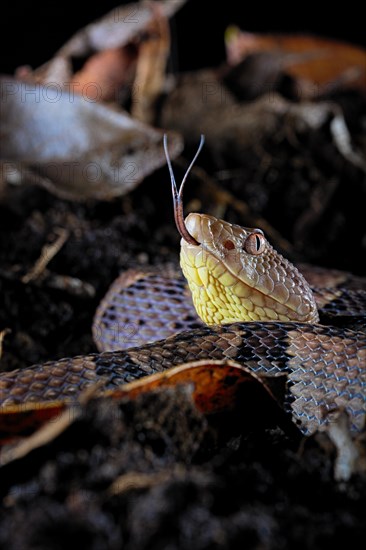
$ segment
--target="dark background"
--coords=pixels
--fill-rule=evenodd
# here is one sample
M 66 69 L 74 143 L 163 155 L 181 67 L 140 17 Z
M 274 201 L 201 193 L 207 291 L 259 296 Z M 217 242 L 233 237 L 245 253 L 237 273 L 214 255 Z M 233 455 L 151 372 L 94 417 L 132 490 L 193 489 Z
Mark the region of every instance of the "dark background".
M 292 8 L 284 8 L 279 3 L 247 2 L 240 0 L 211 1 L 207 0 L 188 0 L 187 4 L 180 10 L 172 22 L 174 40 L 173 49 L 175 53 L 173 61 L 175 70 L 187 70 L 207 66 L 216 66 L 224 60 L 225 54 L 223 37 L 226 27 L 233 23 L 248 31 L 257 32 L 304 32 L 313 33 L 366 46 L 366 35 L 364 21 L 359 9 L 355 9 L 352 3 L 339 3 L 337 8 L 333 5 L 324 13 L 319 13 L 321 3 L 315 4 L 294 2 Z M 20 65 L 27 64 L 34 68 L 47 61 L 72 34 L 90 22 L 106 13 L 111 9 L 126 2 L 113 0 L 85 4 L 74 0 L 32 2 L 28 0 L 3 3 L 0 27 L 0 39 L 1 51 L 0 72 L 10 74 Z

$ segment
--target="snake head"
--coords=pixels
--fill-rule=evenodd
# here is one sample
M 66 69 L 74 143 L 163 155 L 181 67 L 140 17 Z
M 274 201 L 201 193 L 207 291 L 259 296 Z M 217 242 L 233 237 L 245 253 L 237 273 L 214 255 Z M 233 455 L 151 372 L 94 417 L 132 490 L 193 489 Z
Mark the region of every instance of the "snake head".
M 272 247 L 261 230 L 247 228 L 232 224 L 208 215 L 193 213 L 188 215 L 185 221 L 186 229 L 198 244 L 191 244 L 182 239 L 180 260 L 183 272 L 188 282 L 198 314 L 207 324 L 219 324 L 238 321 L 264 320 L 315 322 L 319 320 L 316 304 L 310 286 L 298 269 Z
M 184 220 L 183 211 L 183 188 L 188 175 L 204 143 L 202 135 L 199 148 L 182 181 L 178 192 L 167 148 L 167 139 L 164 135 L 164 147 L 171 178 L 175 220 L 177 228 L 182 238 L 180 260 L 183 273 L 187 280 L 198 315 L 206 324 L 220 324 L 241 321 L 281 321 L 318 322 L 319 318 L 316 303 L 311 289 L 304 277 L 295 267 L 272 247 L 260 229 L 251 229 L 232 224 L 208 215 L 191 213 Z

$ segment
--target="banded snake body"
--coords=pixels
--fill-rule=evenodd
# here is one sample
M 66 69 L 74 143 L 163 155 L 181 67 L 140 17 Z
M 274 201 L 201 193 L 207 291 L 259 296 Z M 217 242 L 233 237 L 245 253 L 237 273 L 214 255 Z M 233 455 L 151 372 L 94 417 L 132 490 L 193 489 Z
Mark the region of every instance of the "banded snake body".
M 347 291 L 349 307 L 340 313 L 347 318 L 355 314 L 359 324 L 348 328 L 323 324 L 323 317 L 338 311 L 342 305 L 342 291 L 336 289 L 313 292 L 303 275 L 288 261 L 272 248 L 261 230 L 244 228 L 204 214 L 189 214 L 184 221 L 182 196 L 185 180 L 203 145 L 203 139 L 178 191 L 175 182 L 165 137 L 164 143 L 172 184 L 176 225 L 181 235 L 181 266 L 190 290 L 189 294 L 183 278 L 170 269 L 163 275 L 155 268 L 144 273 L 126 272 L 114 283 L 97 310 L 93 328 L 94 338 L 101 353 L 53 361 L 24 369 L 0 374 L 0 405 L 3 411 L 15 404 L 75 399 L 84 388 L 102 378 L 106 388 L 111 388 L 192 360 L 205 359 L 230 359 L 245 365 L 259 375 L 267 377 L 286 376 L 286 391 L 283 397 L 283 406 L 305 433 L 312 433 L 327 420 L 326 411 L 344 408 L 348 412 L 353 430 L 361 430 L 365 427 L 366 409 L 366 338 L 364 318 L 366 301 L 366 291 Z M 138 346 L 129 347 L 130 342 L 111 335 L 116 321 L 139 328 Z M 330 297 L 335 297 L 334 307 L 324 304 L 331 303 Z

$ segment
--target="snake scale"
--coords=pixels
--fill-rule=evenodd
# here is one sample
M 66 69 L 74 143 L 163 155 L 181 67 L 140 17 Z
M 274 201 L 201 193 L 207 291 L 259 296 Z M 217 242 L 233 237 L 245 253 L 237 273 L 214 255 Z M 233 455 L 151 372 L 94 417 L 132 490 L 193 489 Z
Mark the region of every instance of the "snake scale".
M 176 225 L 181 235 L 181 267 L 188 284 L 171 269 L 153 269 L 145 273 L 126 272 L 114 283 L 96 313 L 93 329 L 94 339 L 102 352 L 44 363 L 24 369 L 0 374 L 0 404 L 4 411 L 8 405 L 76 398 L 84 388 L 100 379 L 104 379 L 106 388 L 111 388 L 189 361 L 204 359 L 230 359 L 245 365 L 261 376 L 286 378 L 283 406 L 305 433 L 312 433 L 327 420 L 327 411 L 345 408 L 350 416 L 352 430 L 364 429 L 366 413 L 366 345 L 365 320 L 366 290 L 312 289 L 300 271 L 273 249 L 260 229 L 248 229 L 202 214 L 190 214 L 184 220 L 182 198 L 183 188 L 188 174 L 203 144 L 203 140 L 183 180 L 179 192 L 176 186 L 165 139 L 164 144 L 171 177 Z M 134 328 L 129 337 L 116 333 L 116 326 Z M 353 319 L 351 327 L 339 326 L 337 312 L 341 319 Z M 130 347 L 135 338 L 138 345 Z M 344 295 L 349 302 L 344 307 Z

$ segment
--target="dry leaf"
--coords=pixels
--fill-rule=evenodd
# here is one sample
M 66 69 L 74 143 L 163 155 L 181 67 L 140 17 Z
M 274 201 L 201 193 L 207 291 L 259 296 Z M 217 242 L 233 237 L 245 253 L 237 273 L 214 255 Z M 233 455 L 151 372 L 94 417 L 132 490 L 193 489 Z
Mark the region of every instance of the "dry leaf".
M 248 392 L 248 398 L 255 389 L 259 391 L 261 401 L 259 406 L 264 408 L 270 402 L 272 406 L 276 402 L 266 382 L 265 377 L 259 377 L 253 371 L 238 363 L 226 360 L 202 360 L 187 363 L 124 385 L 117 389 L 107 393 L 114 398 L 128 397 L 133 398 L 145 392 L 164 387 L 172 387 L 182 384 L 193 384 L 193 398 L 198 409 L 203 413 L 207 415 L 234 409 L 241 406 L 242 391 L 251 388 L 251 392 Z
M 233 26 L 227 29 L 225 38 L 228 62 L 235 65 L 254 52 L 281 52 L 289 54 L 299 54 L 308 53 L 314 54 L 307 59 L 299 60 L 295 59 L 286 65 L 286 72 L 300 82 L 305 81 L 311 82 L 315 86 L 328 86 L 343 76 L 342 84 L 360 88 L 366 90 L 366 52 L 363 48 L 350 44 L 320 37 L 308 35 L 297 35 L 255 34 L 241 31 Z
M 268 425 L 272 425 L 274 420 L 278 422 L 291 432 L 296 429 L 279 405 L 272 392 L 272 380 L 268 377 L 259 377 L 248 368 L 232 361 L 203 360 L 184 364 L 124 385 L 116 389 L 103 392 L 99 396 L 117 400 L 125 398 L 131 399 L 159 388 L 172 387 L 188 384 L 193 386 L 193 398 L 198 410 L 208 417 L 215 417 L 223 415 L 223 423 L 230 421 L 230 430 L 234 415 L 241 426 L 251 426 L 261 421 Z M 78 414 L 79 406 L 62 401 L 51 403 L 26 403 L 22 405 L 4 407 L 0 412 L 0 442 L 3 444 L 32 433 L 50 420 L 61 426 L 69 426 L 65 419 L 68 413 L 72 418 Z M 50 440 L 43 434 L 55 434 L 55 427 L 41 431 L 40 437 L 36 434 L 32 437 L 36 444 Z M 29 449 L 32 445 L 22 445 L 21 449 Z M 93 391 L 94 385 L 88 390 L 88 395 Z
M 76 93 L 88 95 L 88 89 L 95 98 L 96 83 L 98 92 L 96 99 L 99 101 L 114 101 L 118 103 L 122 95 L 120 90 L 124 86 L 133 86 L 133 77 L 135 72 L 136 58 L 136 52 L 126 47 L 124 48 L 108 49 L 94 54 L 86 61 L 81 70 L 74 74 L 70 80 L 70 86 Z
M 77 82 L 72 70 L 72 59 L 83 58 L 104 50 L 110 50 L 106 56 L 99 57 L 89 67 L 85 67 L 85 74 L 79 74 L 79 78 L 87 82 L 87 73 L 98 74 L 98 79 L 102 77 L 100 71 L 104 72 L 103 82 L 111 78 L 113 69 L 117 66 L 122 74 L 123 67 L 127 68 L 133 60 L 127 52 L 121 53 L 121 48 L 131 43 L 139 34 L 143 33 L 155 17 L 154 10 L 155 4 L 159 4 L 162 14 L 168 18 L 172 16 L 185 4 L 186 0 L 166 0 L 159 2 L 139 2 L 118 6 L 101 18 L 86 26 L 69 39 L 51 60 L 33 72 L 27 71 L 25 77 L 39 83 L 51 83 L 64 87 L 72 81 Z M 102 61 L 108 60 L 110 64 L 107 68 L 102 66 Z M 119 83 L 125 80 L 121 73 Z
M 211 72 L 205 70 L 195 74 L 188 73 L 180 77 L 176 88 L 165 101 L 161 119 L 162 127 L 173 128 L 181 133 L 187 143 L 193 144 L 199 141 L 200 135 L 204 133 L 206 140 L 206 149 L 211 153 L 214 163 L 225 161 L 225 168 L 234 160 L 239 167 L 242 163 L 243 152 L 247 150 L 261 149 L 265 141 L 271 139 L 279 133 L 279 129 L 293 135 L 305 135 L 312 131 L 319 131 L 329 123 L 331 138 L 340 155 L 352 164 L 366 172 L 366 155 L 355 147 L 340 107 L 335 103 L 328 101 L 311 102 L 307 101 L 296 103 L 288 101 L 276 93 L 263 95 L 253 102 L 245 103 L 236 102 L 231 94 Z
M 1 179 L 10 183 L 37 183 L 59 197 L 74 200 L 98 199 L 105 200 L 128 193 L 149 174 L 166 163 L 162 145 L 163 132 L 136 121 L 123 112 L 95 102 L 88 101 L 78 94 L 62 91 L 58 87 L 29 84 L 4 76 L 0 81 L 3 97 L 1 116 L 1 136 L 0 151 L 2 163 Z M 170 151 L 173 158 L 181 152 L 183 146 L 181 138 L 176 134 L 170 134 L 169 139 Z
M 77 402 L 69 403 L 64 402 L 46 403 L 29 403 L 13 407 L 7 407 L 0 412 L 0 442 L 5 443 L 12 443 L 12 445 L 4 449 L 0 456 L 0 464 L 3 465 L 23 457 L 35 449 L 46 445 L 55 439 L 62 433 L 74 422 L 79 418 L 82 413 L 82 407 L 86 405 L 98 392 L 103 383 L 100 381 L 88 387 L 81 394 Z M 22 440 L 17 444 L 13 443 L 20 435 L 25 436 L 27 433 L 32 435 Z
M 44 415 L 41 427 L 34 433 L 27 438 L 23 439 L 17 444 L 6 448 L 0 455 L 0 464 L 5 465 L 15 460 L 22 458 L 35 449 L 46 445 L 62 433 L 71 425 L 73 421 L 77 419 L 80 415 L 80 408 L 74 408 L 71 412 L 71 408 L 62 411 L 57 417 L 53 416 L 47 418 L 47 414 Z M 48 419 L 52 420 L 47 423 Z M 47 409 L 48 413 L 51 409 Z M 46 413 L 46 410 L 42 412 Z
M 170 51 L 170 36 L 168 20 L 164 15 L 159 4 L 152 4 L 155 17 L 149 27 L 150 37 L 142 43 L 139 49 L 134 86 L 133 102 L 131 112 L 132 116 L 137 119 L 146 123 L 153 124 L 156 117 L 156 103 L 163 91 L 165 83 L 165 79 L 166 67 Z
M 64 413 L 67 404 L 63 402 L 52 403 L 51 401 L 46 403 L 26 403 L 21 405 L 11 406 L 0 409 L 0 444 L 4 445 L 8 443 L 31 434 L 50 420 L 54 421 Z

